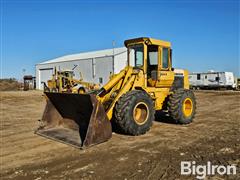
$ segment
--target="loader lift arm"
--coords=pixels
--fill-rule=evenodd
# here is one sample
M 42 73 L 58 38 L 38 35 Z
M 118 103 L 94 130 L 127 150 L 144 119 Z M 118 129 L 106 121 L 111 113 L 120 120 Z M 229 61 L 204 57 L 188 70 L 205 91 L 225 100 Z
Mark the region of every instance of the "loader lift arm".
M 110 120 L 112 119 L 113 111 L 114 107 L 116 103 L 122 95 L 131 90 L 135 89 L 135 87 L 133 86 L 137 76 L 138 76 L 138 72 L 141 71 L 136 69 L 135 72 L 133 68 L 133 67 L 128 66 L 118 74 L 114 76 L 113 77 L 107 84 L 102 87 L 101 91 L 98 95 L 97 97 L 100 102 L 104 105 L 105 103 L 110 101 L 110 104 L 107 108 L 105 105 L 105 109 L 107 114 L 108 119 Z

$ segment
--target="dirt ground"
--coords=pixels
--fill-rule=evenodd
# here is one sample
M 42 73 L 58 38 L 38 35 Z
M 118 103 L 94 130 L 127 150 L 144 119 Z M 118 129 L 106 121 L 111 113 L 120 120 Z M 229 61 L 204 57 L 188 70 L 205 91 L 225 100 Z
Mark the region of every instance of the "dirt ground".
M 137 137 L 122 135 L 114 133 L 112 139 L 105 143 L 90 148 L 85 150 L 81 150 L 39 136 L 34 134 L 34 130 L 38 127 L 38 121 L 41 117 L 45 103 L 44 99 L 39 91 L 17 92 L 0 92 L 1 98 L 1 124 L 0 128 L 1 142 L 1 152 L 0 156 L 1 162 L 1 168 L 0 175 L 1 179 L 33 179 L 37 180 L 44 179 L 120 179 L 124 180 L 131 179 L 194 179 L 196 176 L 180 176 L 180 161 L 196 161 L 196 164 L 206 165 L 207 161 L 211 161 L 212 164 L 219 165 L 224 165 L 233 164 L 237 165 L 237 175 L 233 176 L 222 176 L 218 175 L 207 177 L 211 179 L 240 179 L 240 93 L 236 92 L 196 92 L 197 104 L 197 113 L 193 123 L 189 125 L 177 125 L 170 122 L 163 117 L 157 116 L 152 128 L 147 134 Z

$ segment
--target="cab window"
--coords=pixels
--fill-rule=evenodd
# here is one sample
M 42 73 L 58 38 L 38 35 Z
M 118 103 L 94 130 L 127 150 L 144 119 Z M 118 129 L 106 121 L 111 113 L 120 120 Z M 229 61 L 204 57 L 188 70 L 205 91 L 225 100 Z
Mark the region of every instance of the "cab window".
M 164 68 L 165 69 L 169 67 L 169 60 L 168 62 L 169 58 L 168 48 L 163 48 L 162 63 L 162 68 Z
M 148 55 L 149 65 L 158 65 L 158 46 L 148 46 Z
M 154 76 L 155 78 L 154 79 L 158 78 L 157 77 L 158 61 L 158 46 L 154 45 L 150 45 L 148 46 L 147 57 L 147 72 L 148 78 L 149 78 Z
M 134 45 L 129 47 L 129 61 L 130 61 L 129 63 L 136 67 L 140 67 L 143 66 L 143 45 L 141 44 L 139 45 Z

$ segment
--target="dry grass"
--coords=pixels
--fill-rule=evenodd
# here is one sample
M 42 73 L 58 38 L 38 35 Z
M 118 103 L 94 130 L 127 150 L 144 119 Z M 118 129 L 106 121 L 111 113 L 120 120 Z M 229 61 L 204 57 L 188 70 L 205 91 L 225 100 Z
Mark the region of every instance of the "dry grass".
M 19 90 L 21 86 L 21 82 L 20 84 L 16 79 L 12 78 L 8 79 L 0 79 L 0 91 L 12 91 Z

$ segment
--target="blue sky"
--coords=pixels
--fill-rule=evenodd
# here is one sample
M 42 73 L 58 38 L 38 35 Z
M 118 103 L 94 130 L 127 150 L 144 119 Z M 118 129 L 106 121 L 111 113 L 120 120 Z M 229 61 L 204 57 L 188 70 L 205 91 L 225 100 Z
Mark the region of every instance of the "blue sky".
M 18 0 L 1 0 L 1 78 L 10 77 L 21 78 L 23 69 L 26 69 L 26 74 L 35 74 L 35 64 L 63 55 L 88 51 L 112 48 L 112 41 L 116 41 L 116 47 L 121 47 L 125 39 L 144 36 L 171 41 L 173 50 L 173 61 L 174 67 L 187 69 L 194 72 L 211 70 L 222 71 L 232 71 L 240 77 L 239 50 L 239 1 L 216 1 L 212 0 L 206 1 L 152 1 L 154 0 L 144 1 L 139 0 L 131 1 L 77 1 L 69 0 L 53 1 L 40 0 L 42 1 Z

